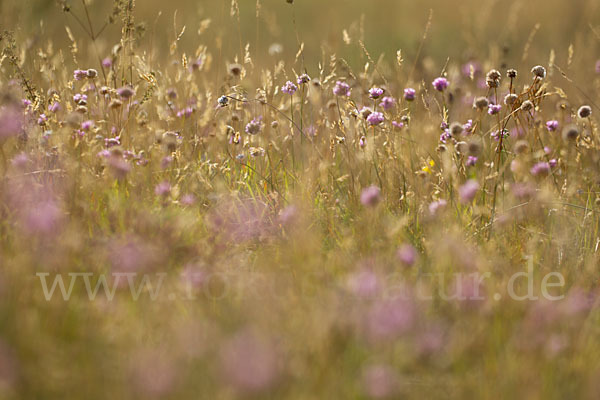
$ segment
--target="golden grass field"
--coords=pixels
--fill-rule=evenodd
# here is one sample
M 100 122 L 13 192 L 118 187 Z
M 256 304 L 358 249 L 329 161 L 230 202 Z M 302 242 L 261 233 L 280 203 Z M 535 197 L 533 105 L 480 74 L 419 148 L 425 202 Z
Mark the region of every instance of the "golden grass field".
M 600 130 L 600 1 L 224 0 L 182 1 L 127 0 L 5 1 L 0 2 L 0 399 L 596 399 L 600 397 Z

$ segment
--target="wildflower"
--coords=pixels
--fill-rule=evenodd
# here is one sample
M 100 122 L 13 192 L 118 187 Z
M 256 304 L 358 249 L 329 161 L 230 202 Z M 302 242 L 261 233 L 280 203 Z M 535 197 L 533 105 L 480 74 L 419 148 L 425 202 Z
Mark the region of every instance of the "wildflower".
M 504 99 L 504 104 L 508 106 L 511 106 L 517 102 L 518 98 L 519 97 L 515 94 L 510 93 L 512 94 L 507 94 Z
M 344 96 L 348 97 L 351 93 L 351 89 L 349 85 L 345 82 L 339 81 L 337 81 L 334 87 L 333 91 L 334 95 L 339 96 Z
M 108 159 L 107 164 L 111 172 L 115 178 L 119 180 L 123 180 L 131 170 L 131 165 L 121 157 L 114 155 L 110 155 L 106 158 Z
M 18 135 L 21 131 L 23 127 L 23 113 L 19 110 L 18 106 L 6 106 L 4 107 L 0 107 L 0 140 L 5 139 L 9 137 Z
M 394 98 L 390 96 L 387 96 L 383 98 L 380 104 L 380 106 L 386 111 L 390 111 L 388 110 L 392 109 L 395 104 L 395 100 Z
M 546 126 L 548 131 L 550 132 L 554 132 L 558 129 L 559 125 L 559 122 L 556 120 L 551 120 L 546 122 Z
M 404 90 L 404 99 L 408 101 L 414 101 L 414 100 L 416 96 L 416 90 L 412 88 L 407 88 L 405 89 Z
M 464 204 L 470 203 L 475 197 L 480 187 L 479 183 L 475 180 L 471 179 L 459 188 L 459 194 L 461 202 Z
M 591 107 L 587 105 L 584 105 L 579 108 L 577 113 L 579 117 L 580 118 L 584 119 L 589 117 L 592 113 L 592 111 Z
M 416 318 L 414 306 L 410 300 L 403 298 L 403 296 L 399 296 L 395 298 L 380 300 L 371 306 L 366 315 L 364 321 L 367 335 L 370 340 L 377 342 L 384 340 L 393 340 L 406 333 L 413 327 Z
M 39 115 L 37 122 L 38 125 L 44 125 L 48 120 L 47 116 L 43 113 Z
M 538 162 L 530 169 L 530 173 L 534 176 L 546 176 L 548 175 L 550 171 L 550 167 L 549 163 L 545 162 Z
M 507 77 L 511 79 L 515 79 L 516 78 L 518 74 L 517 70 L 513 69 L 508 69 L 507 72 Z
M 282 92 L 290 95 L 290 96 L 294 94 L 297 90 L 298 89 L 296 85 L 290 81 L 287 81 L 284 86 L 281 87 Z
M 549 162 L 549 164 L 551 168 L 555 168 L 556 167 L 558 163 L 556 159 L 550 159 Z
M 491 136 L 494 140 L 499 141 L 501 137 L 503 138 L 509 136 L 509 132 L 507 129 L 503 129 L 502 132 L 498 131 L 493 131 L 491 134 Z
M 88 69 L 86 72 L 86 76 L 91 79 L 96 78 L 98 74 L 98 71 L 94 69 Z
M 82 80 L 86 78 L 87 78 L 87 72 L 86 70 L 82 70 L 76 69 L 78 70 L 75 70 L 73 75 L 75 80 L 78 81 Z
M 546 76 L 546 70 L 543 66 L 539 65 L 532 68 L 531 72 L 534 76 L 534 79 L 544 79 Z
M 417 256 L 417 251 L 412 245 L 408 244 L 404 244 L 396 251 L 396 256 L 401 263 L 406 266 L 412 266 L 416 262 Z
M 494 115 L 498 114 L 501 110 L 502 106 L 499 104 L 489 104 L 488 109 L 488 114 L 490 115 Z
M 465 63 L 462 67 L 462 72 L 465 77 L 473 78 L 476 74 L 477 76 L 481 71 L 481 66 L 478 62 L 474 61 L 472 61 Z
M 473 129 L 473 121 L 474 120 L 470 119 L 463 125 L 463 131 L 467 134 L 471 134 Z
M 446 89 L 448 88 L 449 84 L 448 80 L 446 78 L 442 77 L 437 77 L 432 83 L 432 84 L 435 89 L 436 90 L 442 92 Z
M 87 99 L 88 99 L 87 95 L 78 93 L 73 96 L 73 100 L 76 104 L 80 105 L 84 105 L 87 104 Z
M 363 106 L 359 112 L 361 115 L 363 119 L 367 119 L 371 114 L 374 111 L 370 108 L 365 106 L 364 108 Z
M 431 215 L 434 216 L 436 215 L 444 209 L 447 205 L 447 204 L 446 200 L 440 199 L 442 200 L 435 201 L 431 203 L 430 203 L 428 208 Z
M 467 166 L 475 166 L 478 160 L 478 157 L 474 156 L 468 156 L 466 163 Z
M 297 82 L 299 86 L 307 83 L 310 82 L 311 78 L 305 73 L 303 74 L 302 74 L 297 78 Z
M 600 61 L 599 59 L 596 63 L 595 70 L 596 73 L 599 74 L 600 74 Z
M 372 298 L 378 293 L 381 288 L 381 283 L 376 275 L 371 268 L 364 268 L 351 274 L 348 279 L 348 285 L 349 289 L 354 295 L 365 298 Z
M 522 103 L 521 108 L 524 112 L 528 112 L 534 109 L 534 105 L 530 100 L 526 100 Z
M 111 68 L 113 63 L 111 58 L 109 57 L 107 57 L 102 60 L 102 66 L 105 68 Z
M 384 121 L 384 117 L 383 113 L 379 112 L 373 112 L 368 116 L 366 120 L 371 126 L 375 126 L 379 125 Z
M 359 140 L 359 146 L 361 149 L 365 147 L 367 142 L 366 138 L 365 136 L 361 136 L 361 138 Z
M 85 131 L 87 131 L 91 129 L 93 127 L 94 123 L 93 121 L 89 120 L 88 120 L 81 123 L 81 129 Z
M 382 94 L 383 96 L 384 91 L 383 89 L 376 87 L 374 87 L 369 90 L 369 97 L 373 99 L 378 99 Z
M 48 106 L 48 111 L 54 113 L 58 112 L 61 108 L 60 103 L 58 102 L 54 102 Z
M 373 207 L 377 205 L 381 200 L 381 191 L 379 187 L 372 185 L 362 190 L 360 198 L 361 203 L 366 207 Z
M 29 156 L 25 153 L 23 152 L 16 155 L 16 156 L 12 158 L 11 163 L 12 166 L 18 169 L 24 169 L 30 161 Z
M 449 130 L 452 136 L 457 136 L 463 133 L 464 129 L 464 126 L 461 124 L 457 122 L 454 122 L 450 125 Z
M 196 197 L 192 194 L 186 194 L 182 196 L 180 200 L 180 204 L 187 206 L 190 206 L 195 204 L 196 202 Z
M 492 69 L 487 73 L 486 78 L 486 85 L 490 88 L 496 88 L 499 86 L 502 75 L 501 74 L 498 70 L 494 69 Z
M 573 141 L 577 139 L 579 135 L 579 130 L 577 126 L 575 125 L 569 125 L 564 128 L 562 133 L 563 139 L 569 141 Z
M 246 134 L 255 135 L 261 132 L 262 128 L 263 128 L 262 117 L 252 119 L 246 126 L 245 129 Z
M 125 86 L 118 89 L 117 90 L 117 95 L 123 99 L 128 99 L 134 96 L 135 94 L 135 90 L 130 86 Z
M 157 196 L 163 197 L 167 197 L 171 192 L 171 186 L 169 182 L 165 181 L 160 183 L 156 186 L 154 191 Z
M 488 108 L 489 102 L 489 100 L 485 97 L 479 97 L 474 100 L 474 108 L 479 109 L 477 110 L 482 111 L 487 108 Z
M 393 121 L 392 122 L 392 126 L 397 129 L 402 129 L 404 127 L 404 123 L 403 122 Z
M 229 102 L 229 98 L 226 96 L 221 96 L 220 98 L 219 96 L 218 102 L 219 106 L 223 107 L 227 106 Z
M 525 140 L 520 140 L 516 142 L 514 148 L 515 153 L 519 154 L 523 154 L 527 152 L 529 149 L 529 143 Z

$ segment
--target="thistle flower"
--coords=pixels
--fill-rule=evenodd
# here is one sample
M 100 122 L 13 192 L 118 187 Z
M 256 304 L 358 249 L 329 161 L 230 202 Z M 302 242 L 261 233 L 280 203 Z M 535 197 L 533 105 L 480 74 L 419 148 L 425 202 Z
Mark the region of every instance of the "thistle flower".
M 167 197 L 171 192 L 171 186 L 169 182 L 165 181 L 160 183 L 156 186 L 154 191 L 157 196 L 162 197 Z
M 407 88 L 405 89 L 404 90 L 404 99 L 408 101 L 414 101 L 414 100 L 416 96 L 416 90 L 412 88 Z
M 289 81 L 287 81 L 282 87 L 281 89 L 283 93 L 285 93 L 291 96 L 292 95 L 296 92 L 298 88 L 297 87 L 293 82 Z
M 73 75 L 75 80 L 78 81 L 82 80 L 86 78 L 87 78 L 87 72 L 86 70 L 82 70 L 78 69 L 74 71 Z
M 303 74 L 302 74 L 297 78 L 297 82 L 299 86 L 304 85 L 302 84 L 307 84 L 312 79 L 305 73 Z
M 379 105 L 386 111 L 388 111 L 393 108 L 393 107 L 395 104 L 395 100 L 394 98 L 390 96 L 385 96 L 387 97 L 384 97 Z
M 372 185 L 362 190 L 360 198 L 361 203 L 366 207 L 373 207 L 377 205 L 381 200 L 381 191 L 379 187 Z
M 494 115 L 498 114 L 501 110 L 502 106 L 499 104 L 489 104 L 488 109 L 488 114 L 490 115 Z
M 244 131 L 248 134 L 253 135 L 260 133 L 263 127 L 262 119 L 262 115 L 260 117 L 252 119 L 246 126 Z
M 567 125 L 563 130 L 562 135 L 564 140 L 569 141 L 574 141 L 578 138 L 579 134 L 579 130 L 577 126 L 575 125 Z
M 405 266 L 412 266 L 416 262 L 417 256 L 417 251 L 412 245 L 408 244 L 404 244 L 397 250 L 396 255 L 397 259 Z
M 482 111 L 487 108 L 488 108 L 489 104 L 489 100 L 485 97 L 477 97 L 474 101 L 473 106 L 474 104 L 474 108 L 479 109 L 477 110 Z
M 590 106 L 586 105 L 584 105 L 579 108 L 577 113 L 579 117 L 579 118 L 583 119 L 587 118 L 592 115 L 592 110 Z
M 123 99 L 128 99 L 134 96 L 135 94 L 135 90 L 130 86 L 125 86 L 118 89 L 117 90 L 117 95 Z
M 501 74 L 498 70 L 494 69 L 492 69 L 487 73 L 486 78 L 486 85 L 490 88 L 496 88 L 499 86 L 502 75 Z
M 377 126 L 384 122 L 384 117 L 383 113 L 379 112 L 373 112 L 369 114 L 369 115 L 366 119 L 370 126 Z
M 337 81 L 334 87 L 333 91 L 334 95 L 339 96 L 344 96 L 348 97 L 351 93 L 351 89 L 349 85 L 345 82 L 341 81 Z
M 464 184 L 459 188 L 460 201 L 464 204 L 470 203 L 475 197 L 480 187 L 479 183 L 475 180 L 471 179 Z
M 442 92 L 447 89 L 449 85 L 449 81 L 446 78 L 442 77 L 438 77 L 432 82 L 432 86 L 438 91 Z
M 535 80 L 536 79 L 544 79 L 546 76 L 546 70 L 543 66 L 539 65 L 532 68 L 531 72 L 533 75 Z
M 478 157 L 474 156 L 468 156 L 466 163 L 467 166 L 475 166 L 478 160 Z
M 510 93 L 512 94 L 507 94 L 504 99 L 504 104 L 508 106 L 511 106 L 517 102 L 518 98 L 519 97 L 515 94 Z
M 374 87 L 369 90 L 369 97 L 373 99 L 378 99 L 382 94 L 383 96 L 384 91 L 383 89 L 376 87 Z
M 550 171 L 550 167 L 549 163 L 545 162 L 538 162 L 530 169 L 530 173 L 534 176 L 546 176 L 548 175 Z
M 524 112 L 528 112 L 534 109 L 534 105 L 530 100 L 526 100 L 522 103 L 521 108 Z
M 547 130 L 550 132 L 554 132 L 558 129 L 559 125 L 559 122 L 556 120 L 550 120 L 546 122 L 546 124 Z

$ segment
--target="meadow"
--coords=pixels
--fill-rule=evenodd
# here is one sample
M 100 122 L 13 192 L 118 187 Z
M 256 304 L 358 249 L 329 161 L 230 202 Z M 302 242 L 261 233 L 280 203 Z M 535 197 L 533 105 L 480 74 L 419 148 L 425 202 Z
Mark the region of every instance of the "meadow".
M 0 5 L 0 399 L 587 399 L 600 399 L 600 127 L 600 3 L 595 0 L 442 1 L 438 0 L 205 0 L 195 1 L 4 0 Z

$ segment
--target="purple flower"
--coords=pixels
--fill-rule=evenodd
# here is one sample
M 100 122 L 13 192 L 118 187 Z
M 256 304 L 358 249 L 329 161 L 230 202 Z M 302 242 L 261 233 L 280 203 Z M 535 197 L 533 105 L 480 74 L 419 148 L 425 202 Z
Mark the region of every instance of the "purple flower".
M 48 106 L 48 111 L 53 112 L 51 113 L 55 113 L 59 111 L 60 111 L 61 107 L 59 102 L 54 102 Z
M 348 279 L 348 284 L 349 290 L 355 295 L 364 298 L 372 298 L 381 290 L 381 283 L 375 273 L 369 268 L 364 268 L 351 274 Z
M 361 203 L 366 207 L 373 207 L 377 205 L 381 200 L 381 191 L 379 187 L 372 185 L 362 190 L 360 198 Z
M 388 111 L 393 108 L 395 104 L 395 100 L 394 98 L 390 96 L 387 96 L 383 98 L 380 104 L 381 107 L 386 111 Z
M 595 70 L 597 74 L 600 74 L 600 61 L 599 59 L 596 63 Z
M 87 78 L 87 70 L 82 70 L 79 69 L 75 70 L 73 75 L 75 80 L 78 81 L 82 80 L 86 78 Z
M 32 102 L 31 101 L 27 99 L 23 99 L 22 102 L 23 108 L 27 108 L 32 105 Z
M 471 178 L 463 185 L 459 189 L 459 194 L 461 202 L 464 204 L 470 203 L 475 197 L 480 187 L 479 183 Z
M 292 82 L 291 81 L 287 81 L 285 84 L 281 89 L 283 93 L 289 94 L 290 96 L 294 94 L 297 90 L 298 89 L 296 85 Z
M 473 125 L 473 121 L 474 120 L 470 119 L 463 125 L 463 129 L 466 134 L 470 134 L 472 133 Z
M 397 251 L 396 256 L 400 262 L 406 266 L 413 266 L 416 261 L 417 255 L 417 251 L 412 245 L 408 244 L 403 244 Z
M 133 87 L 129 86 L 125 86 L 118 89 L 117 90 L 117 95 L 123 99 L 128 99 L 134 96 L 135 95 L 135 91 Z
M 83 102 L 87 102 L 88 97 L 84 94 L 83 94 L 78 93 L 73 96 L 73 101 L 78 104 L 82 103 Z
M 449 129 L 444 129 L 443 133 L 440 136 L 439 141 L 443 143 L 446 143 L 452 137 L 450 132 Z
M 435 201 L 431 203 L 430 203 L 428 208 L 431 215 L 434 216 L 438 214 L 440 212 L 446 207 L 447 203 L 445 200 L 441 199 L 442 200 Z
M 491 115 L 495 115 L 499 113 L 502 107 L 500 104 L 489 104 L 488 109 L 488 114 Z
M 546 122 L 546 126 L 548 131 L 550 132 L 554 132 L 558 129 L 559 125 L 559 122 L 556 120 L 551 120 Z
M 365 317 L 365 326 L 368 339 L 374 342 L 393 340 L 407 332 L 413 327 L 416 317 L 414 304 L 401 296 L 391 299 L 387 299 L 377 302 L 370 307 Z
M 38 118 L 37 122 L 39 126 L 40 125 L 44 125 L 47 121 L 48 119 L 46 115 L 42 113 Z
M 360 148 L 364 148 L 366 146 L 367 142 L 366 138 L 365 136 L 361 136 L 361 138 L 359 140 L 359 146 Z
M 91 129 L 93 127 L 94 123 L 93 121 L 89 120 L 82 122 L 81 127 L 82 130 L 87 131 Z
M 416 95 L 416 90 L 412 88 L 407 88 L 405 89 L 404 90 L 404 99 L 408 101 L 412 101 L 415 99 Z
M 260 117 L 252 119 L 246 126 L 244 131 L 248 134 L 253 135 L 260 133 L 263 127 L 262 119 L 262 115 Z
M 471 77 L 471 71 L 474 77 L 475 76 L 479 74 L 482 70 L 481 65 L 476 61 L 472 61 L 465 63 L 462 67 L 462 72 L 465 77 Z
M 490 134 L 491 136 L 494 140 L 499 141 L 501 136 L 503 138 L 504 138 L 510 135 L 509 134 L 508 130 L 504 129 L 502 132 L 502 134 L 500 134 L 500 131 L 494 131 Z
M 479 159 L 475 156 L 468 156 L 466 163 L 467 166 L 475 166 L 478 160 Z
M 334 95 L 339 96 L 350 96 L 351 92 L 351 89 L 349 85 L 345 82 L 339 81 L 337 81 L 333 90 Z
M 306 74 L 302 74 L 297 78 L 297 82 L 299 86 L 307 83 L 310 82 L 311 78 Z
M 446 78 L 442 77 L 437 77 L 432 83 L 432 84 L 435 89 L 436 90 L 442 92 L 446 89 L 448 88 L 449 84 L 448 80 Z
M 367 118 L 367 122 L 372 126 L 376 126 L 381 124 L 384 120 L 384 116 L 383 113 L 379 112 L 372 112 Z
M 558 163 L 556 159 L 550 159 L 549 162 L 549 164 L 551 168 L 555 168 L 556 167 Z
M 107 57 L 102 60 L 102 66 L 105 68 L 111 68 L 112 66 L 112 59 L 109 57 Z
M 171 186 L 169 182 L 165 181 L 160 183 L 155 187 L 155 193 L 157 196 L 164 197 L 168 196 L 171 192 Z
M 404 127 L 404 123 L 403 122 L 393 121 L 392 122 L 392 126 L 393 126 L 397 129 L 402 129 Z
M 538 162 L 530 169 L 530 173 L 534 176 L 546 176 L 549 174 L 550 170 L 550 164 L 546 162 Z
M 0 139 L 8 138 L 9 137 L 18 135 L 21 131 L 24 123 L 23 119 L 23 115 L 20 109 L 16 106 L 8 106 L 4 107 L 0 107 Z
M 380 88 L 376 87 L 374 87 L 369 90 L 369 94 L 370 98 L 374 99 L 378 99 L 384 92 L 384 90 Z

